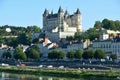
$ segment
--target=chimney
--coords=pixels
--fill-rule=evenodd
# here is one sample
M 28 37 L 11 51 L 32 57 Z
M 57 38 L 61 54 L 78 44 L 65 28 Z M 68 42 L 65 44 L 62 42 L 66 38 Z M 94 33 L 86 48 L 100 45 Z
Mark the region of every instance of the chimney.
M 48 38 L 45 38 L 45 43 L 47 46 L 48 42 Z

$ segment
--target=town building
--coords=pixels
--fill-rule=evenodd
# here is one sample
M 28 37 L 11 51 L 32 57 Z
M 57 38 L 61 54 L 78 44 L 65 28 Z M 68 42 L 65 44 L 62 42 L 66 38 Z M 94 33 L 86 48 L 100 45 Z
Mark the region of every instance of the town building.
M 103 49 L 106 53 L 108 55 L 113 54 L 117 54 L 118 57 L 120 57 L 120 38 L 118 35 L 117 37 L 112 39 L 108 37 L 108 34 L 102 34 L 100 40 L 97 40 L 93 41 L 90 47 L 91 48 L 95 50 L 98 49 Z

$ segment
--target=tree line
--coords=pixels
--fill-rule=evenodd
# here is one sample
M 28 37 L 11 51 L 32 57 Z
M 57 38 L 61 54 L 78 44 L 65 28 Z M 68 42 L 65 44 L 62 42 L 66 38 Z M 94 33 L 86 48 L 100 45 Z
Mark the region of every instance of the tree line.
M 52 52 L 48 53 L 48 58 L 51 59 L 64 59 L 66 57 L 69 59 L 105 59 L 106 57 L 106 53 L 101 49 L 96 49 L 95 51 L 92 49 L 87 49 L 84 51 L 80 50 L 82 49 L 79 49 L 75 50 L 70 50 L 69 53 L 68 51 L 66 55 L 65 52 L 58 50 L 53 50 Z M 117 59 L 117 55 L 115 54 L 111 54 L 109 57 L 112 59 Z
M 24 52 L 23 53 L 23 49 L 21 47 L 17 47 L 14 52 L 13 55 L 13 57 L 9 50 L 3 52 L 2 57 L 2 58 L 7 59 L 13 58 L 17 60 L 29 60 L 30 59 L 37 60 L 41 57 L 41 53 L 39 49 L 38 45 L 34 45 L 29 48 Z
M 24 27 L 10 26 L 6 25 L 4 26 L 0 26 L 0 46 L 2 44 L 6 44 L 7 45 L 15 48 L 19 45 L 17 44 L 30 45 L 32 42 L 32 32 L 40 32 L 41 31 L 40 27 L 36 26 L 27 26 L 26 28 Z M 11 32 L 4 31 L 7 29 L 5 28 L 10 28 L 11 30 Z M 12 36 L 18 36 L 16 37 L 11 37 Z M 10 37 L 6 37 L 7 36 L 8 36 Z
M 10 35 L 15 36 L 16 36 L 22 33 L 32 33 L 33 31 L 36 32 L 40 32 L 41 31 L 40 27 L 36 26 L 36 25 L 24 27 L 22 26 L 16 26 L 4 25 L 5 26 L 0 26 L 0 36 L 12 36 Z M 7 33 L 6 28 L 10 28 L 11 30 L 9 33 L 8 31 Z
M 101 49 L 96 49 L 95 51 L 92 49 L 87 49 L 84 51 L 80 50 L 82 49 L 72 50 L 68 51 L 70 52 L 65 53 L 64 51 L 55 49 L 54 50 L 48 53 L 48 59 L 54 59 L 52 60 L 57 59 L 57 60 L 61 59 L 64 59 L 65 57 L 71 60 L 76 59 L 105 59 L 106 57 L 106 53 Z M 13 57 L 12 56 L 10 52 L 8 51 L 4 51 L 2 55 L 2 58 L 6 59 L 13 58 L 15 58 L 17 60 L 32 60 L 30 59 L 35 60 L 39 60 L 42 55 L 39 49 L 38 45 L 33 45 L 24 52 L 23 52 L 22 48 L 18 47 L 16 48 L 13 54 Z M 117 55 L 115 54 L 110 54 L 110 55 L 109 57 L 114 60 L 115 59 L 117 59 Z
M 100 21 L 96 21 L 94 25 L 95 28 L 99 29 L 103 28 L 113 30 L 117 31 L 116 30 L 120 31 L 120 21 L 118 20 L 115 21 L 107 19 L 103 19 L 105 20 L 102 20 L 102 22 Z

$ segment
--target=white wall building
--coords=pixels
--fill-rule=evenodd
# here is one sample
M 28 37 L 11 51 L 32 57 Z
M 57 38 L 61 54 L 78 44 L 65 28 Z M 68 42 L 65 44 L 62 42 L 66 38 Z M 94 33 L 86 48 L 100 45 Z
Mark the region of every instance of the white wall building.
M 98 49 L 103 49 L 107 54 L 108 55 L 112 53 L 115 54 L 117 54 L 117 56 L 120 56 L 120 38 L 115 38 L 117 39 L 110 40 L 96 41 L 93 42 L 91 48 L 95 50 Z

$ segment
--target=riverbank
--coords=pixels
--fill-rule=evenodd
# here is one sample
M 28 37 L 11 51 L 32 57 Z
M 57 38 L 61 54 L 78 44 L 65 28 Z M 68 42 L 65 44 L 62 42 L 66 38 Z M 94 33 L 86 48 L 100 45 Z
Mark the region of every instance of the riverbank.
M 113 70 L 107 71 L 103 72 L 105 71 L 86 71 L 84 70 L 85 71 L 81 70 L 77 69 L 79 70 L 65 69 L 58 69 L 60 70 L 52 69 L 48 69 L 42 70 L 44 69 L 38 69 L 24 68 L 9 67 L 0 67 L 0 72 L 7 72 L 11 73 L 24 74 L 28 74 L 44 76 L 62 77 L 77 78 L 93 77 L 104 77 L 111 78 L 115 78 L 119 76 L 120 76 L 120 71 L 118 70 L 117 72 Z

